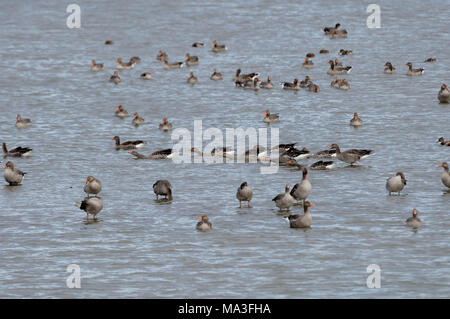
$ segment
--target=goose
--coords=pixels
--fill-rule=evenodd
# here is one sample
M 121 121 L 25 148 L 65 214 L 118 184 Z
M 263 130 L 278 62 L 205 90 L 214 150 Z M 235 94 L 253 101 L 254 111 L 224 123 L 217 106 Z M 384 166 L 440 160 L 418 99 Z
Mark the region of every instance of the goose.
M 331 30 L 328 34 L 330 39 L 341 38 L 347 38 L 347 31 L 344 29 L 340 29 L 339 26 L 333 30 Z
M 166 52 L 164 52 L 161 50 L 160 49 L 157 55 L 156 59 L 162 62 L 162 61 L 167 60 L 168 60 L 168 56 Z
M 197 83 L 198 81 L 197 77 L 194 76 L 193 72 L 190 72 L 190 75 L 187 80 L 187 83 L 193 85 Z
M 170 159 L 173 157 L 173 153 L 174 154 L 172 149 L 162 149 L 164 150 L 160 150 L 156 151 L 149 155 L 144 155 L 139 153 L 135 151 L 128 151 L 129 154 L 133 155 L 138 159 Z
M 274 159 L 284 153 L 289 149 L 294 147 L 296 143 L 293 143 L 289 144 L 280 144 L 275 146 L 271 148 L 271 154 L 269 158 L 268 153 L 267 149 L 262 151 L 258 154 L 258 159 L 261 161 L 269 161 L 271 158 Z
M 339 54 L 342 56 L 347 55 L 351 55 L 353 54 L 352 50 L 348 50 L 340 49 Z
M 340 79 L 342 80 L 339 80 L 339 89 L 344 90 L 348 90 L 350 89 L 350 85 L 348 81 L 349 80 L 344 79 Z
M 124 109 L 122 105 L 120 105 L 116 108 L 115 112 L 115 116 L 119 117 L 120 118 L 124 118 L 129 116 L 129 113 Z
M 428 63 L 435 62 L 438 60 L 435 58 L 429 58 L 424 61 L 424 62 Z
M 322 49 L 318 52 L 321 54 L 327 54 L 330 52 L 328 51 L 330 50 Z
M 228 157 L 233 157 L 235 154 L 234 150 L 233 150 L 229 147 L 216 147 L 211 150 L 211 156 Z
M 335 30 L 338 30 L 340 27 L 340 23 L 335 23 L 337 24 L 333 27 L 324 27 L 323 30 L 326 35 L 327 35 L 331 32 Z
M 192 47 L 203 47 L 204 45 L 204 43 L 196 42 L 192 44 Z
M 167 58 L 165 61 L 164 59 L 164 69 L 173 69 L 182 68 L 183 66 L 183 62 L 179 62 L 169 63 L 168 62 Z
M 328 150 L 323 150 L 315 153 L 313 154 L 309 154 L 306 158 L 326 159 L 336 158 L 336 150 L 334 149 L 326 149 Z
M 255 73 L 255 72 L 247 74 L 241 74 L 241 68 L 237 69 L 235 75 L 233 79 L 234 81 L 242 84 L 242 85 L 249 81 L 251 81 L 256 77 L 260 75 L 259 73 Z
M 274 87 L 273 83 L 271 82 L 271 78 L 269 75 L 266 82 L 261 82 L 260 84 L 260 88 L 269 89 L 273 89 Z
M 144 118 L 140 117 L 138 113 L 136 112 L 133 114 L 132 125 L 136 126 L 136 127 L 140 125 L 145 124 L 145 122 Z
M 302 88 L 306 88 L 309 85 L 313 83 L 312 80 L 313 79 L 309 76 L 306 76 L 304 80 L 302 81 L 300 81 L 300 85 L 298 85 Z
M 411 62 L 407 62 L 406 64 L 405 62 L 405 66 L 409 66 L 407 67 L 409 68 L 407 74 L 408 76 L 421 75 L 424 73 L 424 69 L 423 68 L 415 69 L 412 68 L 412 64 Z
M 392 66 L 391 62 L 387 61 L 384 66 L 385 66 L 384 73 L 389 74 L 391 74 L 396 73 L 396 69 Z
M 324 161 L 320 160 L 322 161 L 318 161 L 310 165 L 309 168 L 313 170 L 330 170 L 335 168 L 336 166 L 336 164 L 332 161 Z
M 156 194 L 156 200 L 158 200 L 158 196 L 163 196 L 170 201 L 173 199 L 172 195 L 172 191 L 171 189 L 172 187 L 169 181 L 165 180 L 158 180 L 153 186 L 154 193 Z
M 122 60 L 121 58 L 117 58 L 117 59 L 113 61 L 119 64 L 117 66 L 116 68 L 120 70 L 124 70 L 126 69 L 128 70 L 133 68 L 135 64 L 135 63 L 130 61 L 128 62 L 122 62 Z
M 201 216 L 203 217 L 198 218 L 198 222 L 196 226 L 196 229 L 200 231 L 207 231 L 211 229 L 212 229 L 212 225 L 209 219 L 206 215 Z
M 310 58 L 305 58 L 302 64 L 303 67 L 309 69 L 314 67 L 314 63 L 310 60 L 308 59 Z
M 258 83 L 262 81 L 256 77 L 253 80 L 253 81 L 246 82 L 243 86 L 244 89 L 259 90 L 260 88 L 258 84 Z
M 360 161 L 361 161 L 372 155 L 373 151 L 371 150 L 366 150 L 352 149 L 345 151 L 341 153 L 339 146 L 336 144 L 333 144 L 329 145 L 330 150 L 331 149 L 335 149 L 336 151 L 336 158 L 342 161 L 351 165 L 355 164 L 356 163 L 359 167 L 360 165 Z
M 152 79 L 152 72 L 145 72 L 141 74 L 140 77 L 141 79 L 150 80 Z
M 106 40 L 105 43 L 105 45 L 112 45 L 115 43 L 111 40 Z
M 141 58 L 136 56 L 135 56 L 131 58 L 130 59 L 129 63 L 133 64 L 137 63 L 141 63 Z
M 212 47 L 212 51 L 216 53 L 219 52 L 223 52 L 227 50 L 227 47 L 224 45 L 219 45 L 215 39 L 212 43 L 213 49 Z
M 159 125 L 159 129 L 165 131 L 171 130 L 173 127 L 172 123 L 169 123 L 167 118 L 163 118 L 160 124 Z
M 253 194 L 252 189 L 249 187 L 247 182 L 243 182 L 238 188 L 237 190 L 236 197 L 239 201 L 240 205 L 240 208 L 242 208 L 242 201 L 246 201 L 248 202 L 248 206 L 250 209 L 250 202 L 252 198 Z
M 27 157 L 31 155 L 32 149 L 28 147 L 23 147 L 19 146 L 15 148 L 8 151 L 5 141 L 2 145 L 3 149 L 3 155 L 5 158 L 9 156 L 10 157 Z
M 363 125 L 363 121 L 359 118 L 358 114 L 355 112 L 353 117 L 350 121 L 350 125 L 355 127 Z
M 4 177 L 5 181 L 9 183 L 10 186 L 16 186 L 20 185 L 26 173 L 14 168 L 14 166 L 13 162 L 9 161 L 5 164 L 4 169 Z
M 111 139 L 115 140 L 115 146 L 116 150 L 123 149 L 125 150 L 139 148 L 144 146 L 144 142 L 141 140 L 129 141 L 123 142 L 125 143 L 120 143 L 120 139 L 119 136 L 116 136 Z
M 392 192 L 400 194 L 406 184 L 407 181 L 404 174 L 401 172 L 397 172 L 395 176 L 388 178 L 386 184 L 386 189 L 388 190 L 389 194 L 390 196 Z
M 308 202 L 310 201 L 305 201 L 303 206 L 304 208 L 304 214 L 296 214 L 287 216 L 284 218 L 287 218 L 290 224 L 290 228 L 306 228 L 311 226 L 312 222 L 312 217 L 310 211 L 310 207 L 315 207 L 315 204 Z
M 300 90 L 299 83 L 299 81 L 296 77 L 293 82 L 294 83 L 286 82 L 282 82 L 281 85 L 283 89 L 288 90 Z
M 444 171 L 442 174 L 441 179 L 442 183 L 447 187 L 450 188 L 450 178 L 449 167 L 447 162 L 444 162 L 440 164 L 439 167 L 443 167 Z
M 311 58 L 315 57 L 315 54 L 313 53 L 307 53 L 306 56 L 307 58 Z
M 121 78 L 119 76 L 117 71 L 115 71 L 113 75 L 110 78 L 110 82 L 115 82 L 113 83 L 117 84 L 121 82 Z
M 286 150 L 284 153 L 285 154 L 297 161 L 301 159 L 307 158 L 310 153 L 310 151 L 305 147 L 304 147 L 300 150 L 294 147 L 291 147 L 287 149 Z
M 320 89 L 320 87 L 318 85 L 311 82 L 311 83 L 308 84 L 306 88 L 309 91 L 311 91 L 315 93 L 319 93 Z
M 212 75 L 211 74 L 210 79 L 215 81 L 219 80 L 223 80 L 223 75 L 220 73 L 216 71 L 218 70 L 214 69 Z
M 279 194 L 271 200 L 274 201 L 276 205 L 280 210 L 285 209 L 289 210 L 290 208 L 294 203 L 294 199 L 289 192 L 290 188 L 290 184 L 286 184 L 285 189 L 285 193 Z
M 30 119 L 22 119 L 20 115 L 18 114 L 16 118 L 16 124 L 15 124 L 17 128 L 22 128 L 29 127 L 32 123 Z
M 87 197 L 90 197 L 90 194 L 92 194 L 96 195 L 102 190 L 102 186 L 101 181 L 96 178 L 92 176 L 88 176 L 84 187 L 84 192 L 87 193 Z
M 91 65 L 91 71 L 94 71 L 95 72 L 104 70 L 104 65 L 102 64 L 96 63 L 95 60 L 92 60 Z
M 327 74 L 332 75 L 348 74 L 351 72 L 352 68 L 353 67 L 349 66 L 343 67 L 343 66 L 338 64 L 334 61 L 333 60 L 329 60 L 328 64 L 330 64 L 330 69 L 328 69 Z
M 446 84 L 442 84 L 441 88 L 438 94 L 438 99 L 440 102 L 441 103 L 449 103 L 450 101 L 450 92 L 448 87 Z
M 302 169 L 303 177 L 301 183 L 299 183 L 295 184 L 290 193 L 292 197 L 296 200 L 298 204 L 299 200 L 302 200 L 304 204 L 307 197 L 308 197 L 311 192 L 312 188 L 311 184 L 307 178 L 308 170 L 305 168 Z
M 439 145 L 450 146 L 450 140 L 446 141 L 445 142 L 444 137 L 440 137 L 436 142 L 441 144 Z
M 190 54 L 188 53 L 186 53 L 185 60 L 186 65 L 189 66 L 193 66 L 198 64 L 198 60 L 199 62 L 198 56 L 190 56 Z
M 421 226 L 422 224 L 421 220 L 417 217 L 418 213 L 419 212 L 415 209 L 413 209 L 412 216 L 413 217 L 409 217 L 406 221 L 406 225 L 410 227 L 416 228 Z
M 268 123 L 279 122 L 279 115 L 277 114 L 271 114 L 269 110 L 266 110 L 264 113 L 265 118 L 264 118 L 263 122 Z
M 87 220 L 89 220 L 89 214 L 93 215 L 93 219 L 96 220 L 96 217 L 99 212 L 103 209 L 103 202 L 101 198 L 97 196 L 93 197 L 85 197 L 83 201 L 81 202 L 80 209 L 85 211 Z

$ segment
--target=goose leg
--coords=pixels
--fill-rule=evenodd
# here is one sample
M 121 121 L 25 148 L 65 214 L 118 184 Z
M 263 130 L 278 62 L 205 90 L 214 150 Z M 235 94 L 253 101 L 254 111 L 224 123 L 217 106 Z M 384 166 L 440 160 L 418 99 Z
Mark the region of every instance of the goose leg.
M 252 207 L 250 205 L 250 201 L 248 201 L 248 208 Z
M 242 208 L 242 203 L 240 199 L 239 203 L 240 201 L 240 208 Z

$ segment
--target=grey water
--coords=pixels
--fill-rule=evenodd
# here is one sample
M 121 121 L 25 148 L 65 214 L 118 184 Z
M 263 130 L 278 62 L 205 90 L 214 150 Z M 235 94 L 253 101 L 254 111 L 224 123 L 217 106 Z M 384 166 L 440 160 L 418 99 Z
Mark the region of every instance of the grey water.
M 67 28 L 66 2 L 37 0 L 32 2 L 16 1 L 0 9 L 0 116 L 1 138 L 9 147 L 26 146 L 34 149 L 31 158 L 12 159 L 17 168 L 27 173 L 21 187 L 10 187 L 2 180 L 0 191 L 0 298 L 450 298 L 450 194 L 441 182 L 441 162 L 450 160 L 450 149 L 434 143 L 438 137 L 450 138 L 450 106 L 437 103 L 437 94 L 442 83 L 450 84 L 449 1 L 376 1 L 381 9 L 381 28 L 366 27 L 368 1 L 141 1 L 75 1 L 81 7 L 81 28 Z M 280 130 L 280 143 L 294 143 L 314 151 L 325 150 L 330 143 L 338 143 L 342 149 L 358 148 L 374 150 L 374 154 L 354 169 L 339 161 L 332 171 L 310 171 L 313 225 L 309 230 L 290 229 L 271 199 L 284 190 L 284 184 L 301 182 L 301 171 L 281 166 L 277 174 L 260 174 L 261 164 L 176 164 L 171 161 L 134 160 L 126 151 L 116 151 L 111 137 L 118 135 L 124 140 L 145 139 L 144 154 L 175 145 L 170 134 L 157 129 L 162 118 L 167 116 L 176 128 L 193 129 L 194 120 L 202 120 L 203 128 L 265 128 L 263 112 L 267 109 L 280 114 L 280 122 L 269 126 Z M 245 91 L 235 87 L 231 79 L 239 66 L 244 73 L 260 72 L 264 81 L 269 74 L 276 84 L 309 75 L 321 87 L 320 93 L 283 91 L 278 85 L 273 90 Z M 74 205 L 85 197 L 83 187 L 88 174 L 102 180 L 104 207 L 97 223 L 86 223 L 86 214 Z M 326 74 L 329 60 L 337 57 L 354 69 L 346 76 L 352 88 L 345 92 L 329 87 L 332 77 Z M 183 61 L 186 53 L 199 56 L 199 66 L 166 71 L 156 57 L 158 50 L 167 51 L 171 62 Z M 132 70 L 119 71 L 123 82 L 117 85 L 108 82 L 119 56 L 126 60 L 135 55 L 143 60 Z M 172 183 L 174 200 L 169 203 L 156 202 L 152 186 L 157 179 L 167 179 Z M 402 170 L 408 182 L 400 196 L 387 196 L 385 180 Z M 239 208 L 235 190 L 245 180 L 253 189 L 252 208 Z M 130 117 L 122 120 L 114 116 L 114 110 L 120 103 L 131 113 L 137 111 L 149 124 L 134 128 Z M 348 32 L 348 39 L 331 39 L 323 35 L 322 28 L 339 22 Z M 381 270 L 381 288 L 367 288 L 367 266 L 377 263 Z M 81 289 L 67 287 L 68 264 L 80 265 Z M 424 225 L 416 231 L 404 226 L 415 207 Z M 195 230 L 198 216 L 208 215 L 214 228 L 204 233 Z M 421 77 L 406 77 L 408 60 L 426 71 Z M 17 113 L 32 120 L 32 127 L 20 130 L 14 126 Z M 308 71 L 301 66 L 305 53 L 314 52 L 314 68 Z M 356 111 L 366 124 L 356 130 L 347 124 Z M 227 52 L 215 54 L 210 50 L 213 39 L 228 46 Z M 398 69 L 395 75 L 383 74 L 384 62 L 390 61 Z M 106 66 L 104 72 L 89 71 L 92 58 Z M 191 70 L 200 80 L 193 88 L 185 82 Z M 223 81 L 208 80 L 214 68 L 225 75 Z M 140 73 L 153 71 L 153 80 L 140 80 Z M 339 49 L 353 50 L 353 56 L 337 56 Z M 204 48 L 191 48 L 192 42 L 205 42 Z M 428 57 L 438 58 L 436 63 L 421 63 Z M 328 49 L 331 54 L 321 55 L 319 49 Z M 113 40 L 115 45 L 104 45 L 105 40 Z M 303 212 L 297 205 L 290 212 Z

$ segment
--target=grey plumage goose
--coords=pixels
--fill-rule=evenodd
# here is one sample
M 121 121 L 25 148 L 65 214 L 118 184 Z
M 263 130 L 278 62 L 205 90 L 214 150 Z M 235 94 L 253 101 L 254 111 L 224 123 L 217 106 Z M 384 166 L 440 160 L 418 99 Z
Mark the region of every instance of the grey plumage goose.
M 445 137 L 441 137 L 435 142 L 440 143 L 440 145 L 446 146 L 450 146 L 450 140 L 447 141 L 443 138 Z
M 156 194 L 156 198 L 158 201 L 158 196 L 163 196 L 170 201 L 173 199 L 172 194 L 172 187 L 169 181 L 165 180 L 158 180 L 153 186 L 154 193 Z
M 94 194 L 95 195 L 99 194 L 102 189 L 102 186 L 101 181 L 96 178 L 92 176 L 88 176 L 84 187 L 84 192 L 87 193 L 87 197 L 90 197 L 90 194 Z
M 350 125 L 356 127 L 356 126 L 360 126 L 363 125 L 363 121 L 359 118 L 358 114 L 355 112 L 353 117 L 350 121 Z
M 198 81 L 197 77 L 194 76 L 193 72 L 190 72 L 190 74 L 187 80 L 187 83 L 192 84 L 192 85 L 197 83 Z
M 126 109 L 124 109 L 122 105 L 120 105 L 116 108 L 115 112 L 115 116 L 119 117 L 120 118 L 128 117 L 129 115 L 129 114 Z
M 341 152 L 339 146 L 336 144 L 332 144 L 328 147 L 331 149 L 335 149 L 336 151 L 336 157 L 340 160 L 351 165 L 352 165 L 356 163 L 359 167 L 360 165 L 360 161 L 361 161 L 371 155 L 373 151 L 371 150 L 366 150 L 352 149 Z
M 144 146 L 144 142 L 142 140 L 128 141 L 121 143 L 120 142 L 120 137 L 118 136 L 116 136 L 111 139 L 115 140 L 115 146 L 116 150 L 122 149 L 126 150 L 128 149 L 132 149 L 142 147 Z
M 87 220 L 89 220 L 89 214 L 93 215 L 94 220 L 98 219 L 96 217 L 99 212 L 103 209 L 103 202 L 101 198 L 97 196 L 93 197 L 87 197 L 81 202 L 80 209 L 85 211 Z
M 448 87 L 446 84 L 442 84 L 441 88 L 438 94 L 438 99 L 440 102 L 441 103 L 450 103 L 450 92 Z
M 252 198 L 253 194 L 252 189 L 248 186 L 247 182 L 243 182 L 238 188 L 237 190 L 236 197 L 239 201 L 240 205 L 240 208 L 242 208 L 242 201 L 246 201 L 248 202 L 248 206 L 250 209 L 250 202 Z
M 444 162 L 440 164 L 439 167 L 443 167 L 444 171 L 441 176 L 441 180 L 444 185 L 449 188 L 450 188 L 450 178 L 449 167 L 447 162 Z
M 188 52 L 185 57 L 185 62 L 187 66 L 192 66 L 197 65 L 199 60 L 198 57 L 199 56 L 190 56 L 190 55 Z
M 15 124 L 17 128 L 22 128 L 30 126 L 32 124 L 30 119 L 24 119 L 18 114 L 16 118 L 16 124 Z
M 223 52 L 227 50 L 227 47 L 224 45 L 219 45 L 215 39 L 212 43 L 213 49 L 212 47 L 212 51 L 216 53 L 219 52 Z
M 173 150 L 171 149 L 162 149 L 164 150 L 160 150 L 156 151 L 149 155 L 144 155 L 135 151 L 128 151 L 128 153 L 135 156 L 137 160 L 138 159 L 171 159 L 173 155 Z
M 210 77 L 211 80 L 215 80 L 215 81 L 219 80 L 223 80 L 223 75 L 215 69 L 214 68 L 212 75 Z
M 388 190 L 389 194 L 390 196 L 392 192 L 400 194 L 406 184 L 407 181 L 404 174 L 401 172 L 397 172 L 395 176 L 388 178 L 386 184 L 386 189 Z
M 351 72 L 352 68 L 353 67 L 349 66 L 344 67 L 340 65 L 335 63 L 335 61 L 331 60 L 329 60 L 330 68 L 327 72 L 327 74 L 332 75 L 348 74 Z
M 169 63 L 168 60 L 164 60 L 164 69 L 173 69 L 182 68 L 184 63 L 183 62 L 179 62 Z
M 118 64 L 116 68 L 120 70 L 128 70 L 133 68 L 135 64 L 136 63 L 131 61 L 131 60 L 128 62 L 123 62 L 121 58 L 117 58 L 114 62 L 118 63 Z
M 275 201 L 276 206 L 281 210 L 284 209 L 289 210 L 292 205 L 293 205 L 294 201 L 294 199 L 289 192 L 290 188 L 290 184 L 286 184 L 285 189 L 285 193 L 279 194 L 271 200 L 274 201 Z
M 266 82 L 262 82 L 260 83 L 260 87 L 266 89 L 273 89 L 274 87 L 273 83 L 271 82 L 271 78 L 269 75 Z
M 396 69 L 392 66 L 391 62 L 387 61 L 384 66 L 385 66 L 384 73 L 388 74 L 392 74 L 396 72 Z
M 109 81 L 114 83 L 117 84 L 121 82 L 121 78 L 119 76 L 117 71 L 116 70 L 112 76 L 111 76 Z
M 23 147 L 19 146 L 15 148 L 8 151 L 6 144 L 6 143 L 3 142 L 2 146 L 3 150 L 3 156 L 6 157 L 27 157 L 31 155 L 32 149 L 28 147 Z
M 204 215 L 198 219 L 198 222 L 196 226 L 196 229 L 200 231 L 207 231 L 211 229 L 212 229 L 212 224 L 209 220 L 208 216 Z
M 303 168 L 303 177 L 301 183 L 299 183 L 295 184 L 290 193 L 292 197 L 296 200 L 297 200 L 297 204 L 300 200 L 302 200 L 304 205 L 306 198 L 310 195 L 312 188 L 312 186 L 307 177 L 308 172 L 306 168 Z
M 408 76 L 421 75 L 424 73 L 424 69 L 423 68 L 415 69 L 412 68 L 412 63 L 410 62 L 408 62 L 404 65 L 407 66 L 408 66 L 408 70 L 407 74 Z
M 310 207 L 315 207 L 315 204 L 308 202 L 310 201 L 305 201 L 303 206 L 304 208 L 304 214 L 300 214 L 290 215 L 286 217 L 289 221 L 290 225 L 290 228 L 303 228 L 310 227 L 312 223 L 312 216 L 310 212 Z
M 264 113 L 265 117 L 263 121 L 266 123 L 280 122 L 279 121 L 279 115 L 277 114 L 271 114 L 269 110 L 266 110 Z
M 136 111 L 133 115 L 132 123 L 134 126 L 138 126 L 144 124 L 145 124 L 145 122 L 144 118 L 140 117 L 138 113 Z
M 159 129 L 165 131 L 171 130 L 173 127 L 172 123 L 169 123 L 168 119 L 167 118 L 163 118 L 161 123 L 159 125 Z
M 413 217 L 409 217 L 406 221 L 406 225 L 410 227 L 416 228 L 421 226 L 422 224 L 421 220 L 417 217 L 418 213 L 419 212 L 415 209 L 413 209 L 412 216 Z
M 17 169 L 15 169 L 13 162 L 9 161 L 5 164 L 4 169 L 4 177 L 5 181 L 9 183 L 10 186 L 15 186 L 20 185 L 26 173 L 21 171 Z
M 97 62 L 94 60 L 92 60 L 91 63 L 91 71 L 97 72 L 100 71 L 104 70 L 104 65 L 99 63 L 95 63 Z

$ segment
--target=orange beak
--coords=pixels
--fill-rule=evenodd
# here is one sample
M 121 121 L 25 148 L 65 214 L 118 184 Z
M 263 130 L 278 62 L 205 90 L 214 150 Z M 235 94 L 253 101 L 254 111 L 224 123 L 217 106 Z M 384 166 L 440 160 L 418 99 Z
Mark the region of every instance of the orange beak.
M 88 179 L 86 182 L 86 184 L 87 186 L 90 182 Z
M 4 168 L 6 169 L 7 167 L 5 164 Z
M 315 207 L 316 205 L 312 203 L 310 203 L 310 207 Z
M 443 166 L 442 162 L 441 165 L 440 163 L 438 167 L 443 167 Z
M 198 221 L 201 221 L 202 219 L 202 217 L 200 217 L 199 216 Z
M 120 110 L 118 106 L 116 109 L 116 113 L 117 112 Z
M 21 120 L 21 117 L 19 116 L 17 116 L 17 120 L 21 121 L 19 120 Z

